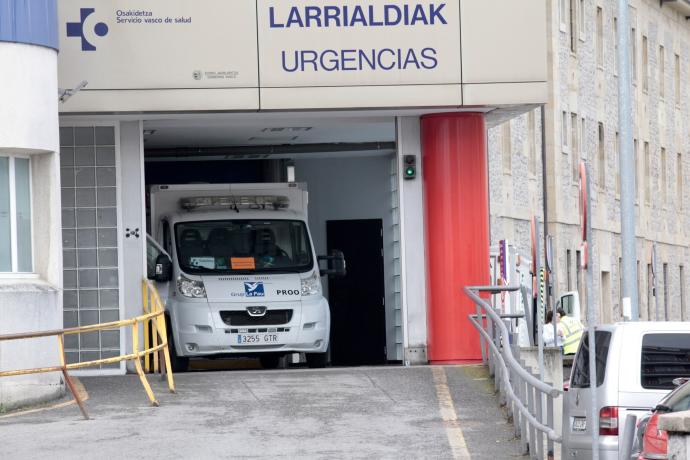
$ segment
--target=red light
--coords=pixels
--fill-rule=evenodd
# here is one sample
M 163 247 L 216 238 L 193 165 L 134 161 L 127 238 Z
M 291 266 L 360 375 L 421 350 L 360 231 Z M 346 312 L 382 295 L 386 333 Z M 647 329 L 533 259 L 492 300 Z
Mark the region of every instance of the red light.
M 602 436 L 618 436 L 618 407 L 612 406 L 608 406 L 601 408 L 599 416 L 599 434 Z

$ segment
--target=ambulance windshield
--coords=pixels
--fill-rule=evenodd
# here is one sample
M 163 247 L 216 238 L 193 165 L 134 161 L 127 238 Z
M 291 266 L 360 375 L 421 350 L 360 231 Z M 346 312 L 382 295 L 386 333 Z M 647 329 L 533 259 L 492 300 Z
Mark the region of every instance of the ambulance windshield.
M 182 271 L 193 274 L 230 273 L 267 273 L 306 272 L 313 268 L 312 253 L 305 222 L 293 220 L 217 220 L 213 221 L 183 222 L 175 225 L 178 261 Z

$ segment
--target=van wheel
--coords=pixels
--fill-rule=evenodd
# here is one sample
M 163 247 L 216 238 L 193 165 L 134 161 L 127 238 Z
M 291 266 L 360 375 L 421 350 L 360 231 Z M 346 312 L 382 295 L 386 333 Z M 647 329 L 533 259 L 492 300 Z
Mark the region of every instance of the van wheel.
M 261 365 L 264 369 L 275 369 L 279 367 L 281 360 L 281 355 L 261 355 L 259 358 Z
M 170 343 L 169 351 L 170 351 L 171 366 L 174 373 L 180 373 L 187 372 L 189 367 L 189 357 L 184 357 L 178 356 L 173 343 Z
M 328 362 L 328 353 L 306 353 L 306 357 L 307 363 L 309 368 L 323 368 L 327 366 Z
M 168 346 L 170 357 L 171 365 L 173 373 L 178 373 L 187 372 L 189 365 L 189 357 L 178 356 L 176 351 L 173 334 L 171 326 L 170 318 L 166 315 L 166 324 L 167 330 Z

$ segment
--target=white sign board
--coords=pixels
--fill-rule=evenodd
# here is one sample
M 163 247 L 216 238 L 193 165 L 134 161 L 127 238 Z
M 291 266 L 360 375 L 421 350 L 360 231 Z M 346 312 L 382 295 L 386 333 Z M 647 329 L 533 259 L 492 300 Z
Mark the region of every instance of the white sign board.
M 367 0 L 344 2 L 315 2 L 311 0 L 257 0 L 257 9 L 260 52 L 260 80 L 262 88 L 291 87 L 437 84 L 461 84 L 460 17 L 458 0 L 442 1 Z
M 59 0 L 60 36 L 59 82 L 62 87 L 73 87 L 83 80 L 89 81 L 86 90 L 149 89 L 245 88 L 258 86 L 256 24 L 256 0 L 205 0 L 201 2 L 185 0 L 103 0 L 88 2 L 81 0 Z
M 512 0 L 412 0 L 149 0 L 59 0 L 58 5 L 60 21 L 59 87 L 69 89 L 87 80 L 88 86 L 59 106 L 62 113 L 100 113 L 261 110 L 309 110 L 352 108 L 454 107 L 544 102 L 546 91 L 545 3 L 526 5 Z M 506 64 L 507 55 L 523 64 L 516 80 L 516 67 Z

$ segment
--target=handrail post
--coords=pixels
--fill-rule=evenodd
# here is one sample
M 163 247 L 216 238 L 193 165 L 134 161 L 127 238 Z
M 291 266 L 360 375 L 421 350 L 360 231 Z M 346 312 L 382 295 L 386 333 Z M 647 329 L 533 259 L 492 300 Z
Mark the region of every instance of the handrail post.
M 158 407 L 159 403 L 156 399 L 145 375 L 142 368 L 141 357 L 139 351 L 139 320 L 137 319 L 132 325 L 133 349 L 133 354 L 135 354 L 134 362 L 137 373 L 152 405 Z
M 163 305 L 157 290 L 152 290 L 152 301 L 158 314 L 156 318 L 158 326 L 158 330 L 161 335 L 161 343 L 166 344 L 163 348 L 164 364 L 169 390 L 172 393 L 176 393 L 176 389 L 174 381 L 169 348 L 170 344 L 168 337 L 166 322 Z
M 89 420 L 89 417 L 87 413 L 82 400 L 72 381 L 72 380 L 67 371 L 65 354 L 64 349 L 64 334 L 57 334 L 58 341 L 58 345 L 59 359 L 62 373 L 64 377 L 65 381 L 77 404 L 85 420 Z
M 142 299 L 143 313 L 146 314 L 150 312 L 149 305 L 149 292 L 148 285 L 145 280 L 142 280 Z M 144 356 L 144 367 L 147 373 L 151 370 L 151 365 L 149 353 Z M 145 347 L 148 347 L 149 341 L 149 331 L 148 327 L 144 327 L 144 341 Z
M 536 417 L 539 422 L 543 424 L 544 420 L 543 411 L 543 393 L 540 391 L 535 389 L 535 401 Z M 536 452 L 537 456 L 540 460 L 544 460 L 544 437 L 542 431 L 538 431 L 536 441 Z
M 483 336 L 480 333 L 480 343 L 482 359 L 483 364 L 487 364 L 488 360 L 488 350 L 485 349 L 485 344 Z M 477 302 L 476 306 L 477 314 L 477 320 L 483 329 L 484 320 L 483 319 L 480 305 Z
M 546 394 L 547 408 L 547 425 L 551 428 L 555 430 L 554 415 L 554 400 L 553 396 Z M 547 456 L 550 458 L 555 458 L 554 445 L 554 441 L 549 437 L 547 437 Z

